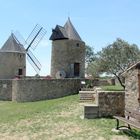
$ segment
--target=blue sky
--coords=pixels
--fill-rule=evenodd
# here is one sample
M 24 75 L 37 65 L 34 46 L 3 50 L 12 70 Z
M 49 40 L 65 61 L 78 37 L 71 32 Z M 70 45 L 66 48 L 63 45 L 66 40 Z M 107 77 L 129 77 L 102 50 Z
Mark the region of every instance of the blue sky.
M 110 43 L 116 40 L 117 36 L 131 43 L 136 43 L 140 48 L 140 0 L 35 0 L 0 0 L 0 19 L 1 17 L 0 24 L 0 46 L 2 46 L 9 36 L 11 32 L 18 30 L 25 39 L 26 39 L 33 28 L 38 23 L 44 27 L 47 31 L 47 33 L 42 41 L 33 53 L 39 60 L 42 65 L 42 69 L 39 75 L 47 75 L 50 73 L 51 51 L 51 42 L 49 38 L 51 34 L 51 30 L 58 24 L 63 26 L 67 20 L 68 16 L 69 16 L 73 24 L 81 37 L 86 44 L 94 48 L 95 51 L 98 51 Z M 27 75 L 34 75 L 36 74 L 32 67 L 27 63 Z

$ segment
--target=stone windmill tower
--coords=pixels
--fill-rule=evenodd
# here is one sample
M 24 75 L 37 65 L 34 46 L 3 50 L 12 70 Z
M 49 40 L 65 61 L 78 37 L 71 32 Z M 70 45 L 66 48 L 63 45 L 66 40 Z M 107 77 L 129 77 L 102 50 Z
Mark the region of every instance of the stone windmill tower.
M 52 34 L 50 38 L 51 41 L 52 39 L 52 48 L 51 65 L 51 76 L 54 78 L 84 78 L 85 74 L 85 44 L 80 37 L 76 30 L 72 24 L 70 20 L 70 18 L 69 17 L 66 23 L 63 27 L 58 25 L 56 25 L 55 29 L 52 30 Z
M 23 45 L 20 44 L 16 38 L 13 33 L 12 33 L 8 39 L 0 50 L 0 79 L 11 79 L 15 77 L 16 76 L 25 76 L 26 74 L 26 59 L 25 50 L 23 46 Z

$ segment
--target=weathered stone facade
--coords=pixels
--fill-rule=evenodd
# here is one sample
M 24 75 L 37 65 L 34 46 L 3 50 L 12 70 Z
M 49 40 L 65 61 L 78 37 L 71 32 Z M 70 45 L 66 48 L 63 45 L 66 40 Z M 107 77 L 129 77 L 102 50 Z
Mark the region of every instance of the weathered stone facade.
M 117 115 L 122 115 L 123 117 L 124 113 L 125 103 L 124 97 L 125 99 L 125 95 L 124 91 L 97 91 L 97 103 L 99 107 L 99 117 L 103 117 Z
M 0 80 L 0 100 L 12 100 L 12 80 Z
M 27 79 L 23 80 L 13 80 L 12 83 L 12 100 L 14 101 L 23 102 L 32 101 L 45 100 L 58 98 L 78 93 L 78 92 L 80 88 L 80 79 L 52 79 L 48 80 L 44 79 Z
M 99 107 L 96 105 L 94 105 L 88 104 L 84 106 L 84 118 L 91 119 L 98 118 L 99 116 Z
M 13 78 L 17 75 L 19 75 L 19 69 L 22 69 L 22 76 L 25 76 L 26 74 L 26 60 L 25 53 L 15 52 L 0 52 L 0 79 L 11 79 Z
M 52 47 L 51 64 L 51 76 L 54 78 L 78 78 L 84 78 L 85 76 L 85 44 L 82 40 L 78 33 L 72 24 L 70 20 L 70 18 L 69 17 L 66 23 L 63 27 L 59 25 L 56 25 L 55 29 L 52 30 L 52 34 L 50 38 L 51 41 L 52 39 Z
M 134 68 L 130 69 L 126 72 L 124 76 L 125 76 L 125 107 L 127 108 L 131 108 L 136 109 L 140 107 L 138 100 L 139 96 L 139 86 L 138 82 L 139 84 L 138 78 L 139 70 Z
M 52 42 L 52 48 L 51 65 L 51 76 L 55 78 L 58 71 L 62 71 L 62 70 L 66 73 L 66 77 L 69 78 L 73 78 L 74 76 L 74 63 L 79 63 L 80 65 L 80 70 L 79 74 L 81 74 L 77 77 L 84 78 L 85 74 L 85 43 L 80 41 L 70 40 L 56 40 Z M 78 47 L 77 45 L 78 43 Z
M 84 117 L 89 119 L 92 118 L 104 117 L 108 117 L 116 115 L 119 115 L 124 116 L 125 104 L 125 92 L 123 91 L 102 91 L 101 88 L 95 88 L 95 90 L 93 91 L 82 91 L 86 94 L 87 94 L 91 93 L 95 100 L 93 105 L 93 102 L 91 105 L 91 103 L 84 106 Z M 85 94 L 84 96 L 86 96 Z
M 25 76 L 26 74 L 26 55 L 25 57 L 26 52 L 22 44 L 19 43 L 19 42 L 13 33 L 11 33 L 10 37 L 8 39 L 4 44 L 0 50 L 0 79 L 12 79 L 16 76 Z

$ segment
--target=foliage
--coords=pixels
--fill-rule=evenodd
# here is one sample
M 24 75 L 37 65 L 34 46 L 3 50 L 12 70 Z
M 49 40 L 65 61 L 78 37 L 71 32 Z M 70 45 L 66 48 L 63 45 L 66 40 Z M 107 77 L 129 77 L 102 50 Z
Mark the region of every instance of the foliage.
M 98 64 L 98 61 L 96 60 L 94 61 L 92 61 L 92 62 L 88 64 L 86 71 L 87 74 L 90 75 L 95 78 L 98 78 L 100 74 L 99 68 L 100 68 Z
M 87 45 L 86 46 L 86 52 L 85 57 L 85 61 L 87 64 L 93 62 L 95 60 L 95 56 L 93 48 Z
M 107 72 L 112 74 L 116 73 L 115 74 L 119 75 L 123 72 L 129 67 L 133 64 L 137 62 L 140 58 L 140 51 L 137 46 L 138 45 L 133 44 L 131 45 L 126 42 L 125 41 L 121 39 L 117 39 L 114 43 L 107 46 L 108 47 L 103 48 L 101 52 L 99 52 L 100 60 L 102 61 L 100 61 L 102 65 L 102 68 Z
M 128 68 L 133 64 L 140 60 L 140 51 L 137 45 L 133 44 L 132 45 L 127 42 L 123 40 L 118 38 L 116 41 L 102 49 L 102 51 L 98 52 L 98 58 L 96 62 L 97 62 L 98 69 L 96 70 L 99 72 L 106 72 L 108 74 L 112 74 L 117 77 L 122 87 L 123 85 L 124 89 L 125 87 L 121 80 L 121 74 Z
M 99 76 L 98 71 L 99 70 L 95 69 L 96 65 L 96 61 L 95 63 L 96 58 L 96 54 L 94 52 L 93 48 L 89 46 L 86 45 L 86 54 L 85 58 L 86 66 L 86 74 L 91 76 L 94 77 L 98 77 Z

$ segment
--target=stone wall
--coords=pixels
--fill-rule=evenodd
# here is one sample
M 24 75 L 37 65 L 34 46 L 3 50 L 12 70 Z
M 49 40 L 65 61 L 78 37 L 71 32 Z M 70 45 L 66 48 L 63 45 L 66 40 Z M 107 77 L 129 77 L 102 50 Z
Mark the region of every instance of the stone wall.
M 125 103 L 124 99 L 125 97 L 125 93 L 122 91 L 97 91 L 97 97 L 98 95 L 97 100 L 98 100 L 97 102 L 99 109 L 99 117 L 104 117 L 116 115 L 124 115 L 124 111 Z
M 44 100 L 57 98 L 61 97 L 78 93 L 78 92 L 80 88 L 80 79 L 53 79 L 49 80 L 43 79 L 24 79 L 22 80 L 13 80 L 12 85 L 13 83 L 12 92 L 12 100 L 15 101 L 21 102 L 30 101 Z
M 0 79 L 13 79 L 17 74 L 18 76 L 18 70 L 21 69 L 23 70 L 23 76 L 27 75 L 26 74 L 26 58 L 24 53 L 14 52 L 0 52 Z
M 12 100 L 12 81 L 10 80 L 0 80 L 0 100 Z
M 97 86 L 102 86 L 115 85 L 114 80 L 115 79 L 82 79 L 80 80 L 85 82 L 85 84 L 82 84 L 82 90 L 95 90 L 93 88 Z
M 56 73 L 63 70 L 66 74 L 67 79 L 68 78 L 72 78 L 75 77 L 74 74 L 74 63 L 79 63 L 80 65 L 80 73 L 79 77 L 82 78 L 86 77 L 85 76 L 85 43 L 81 41 L 73 40 L 56 40 L 52 42 L 52 47 L 51 64 L 51 76 L 54 78 L 56 78 Z
M 138 82 L 138 69 L 131 69 L 128 71 L 127 72 L 125 76 L 125 107 L 128 108 L 133 108 L 135 109 L 139 107 L 138 98 L 139 91 Z

